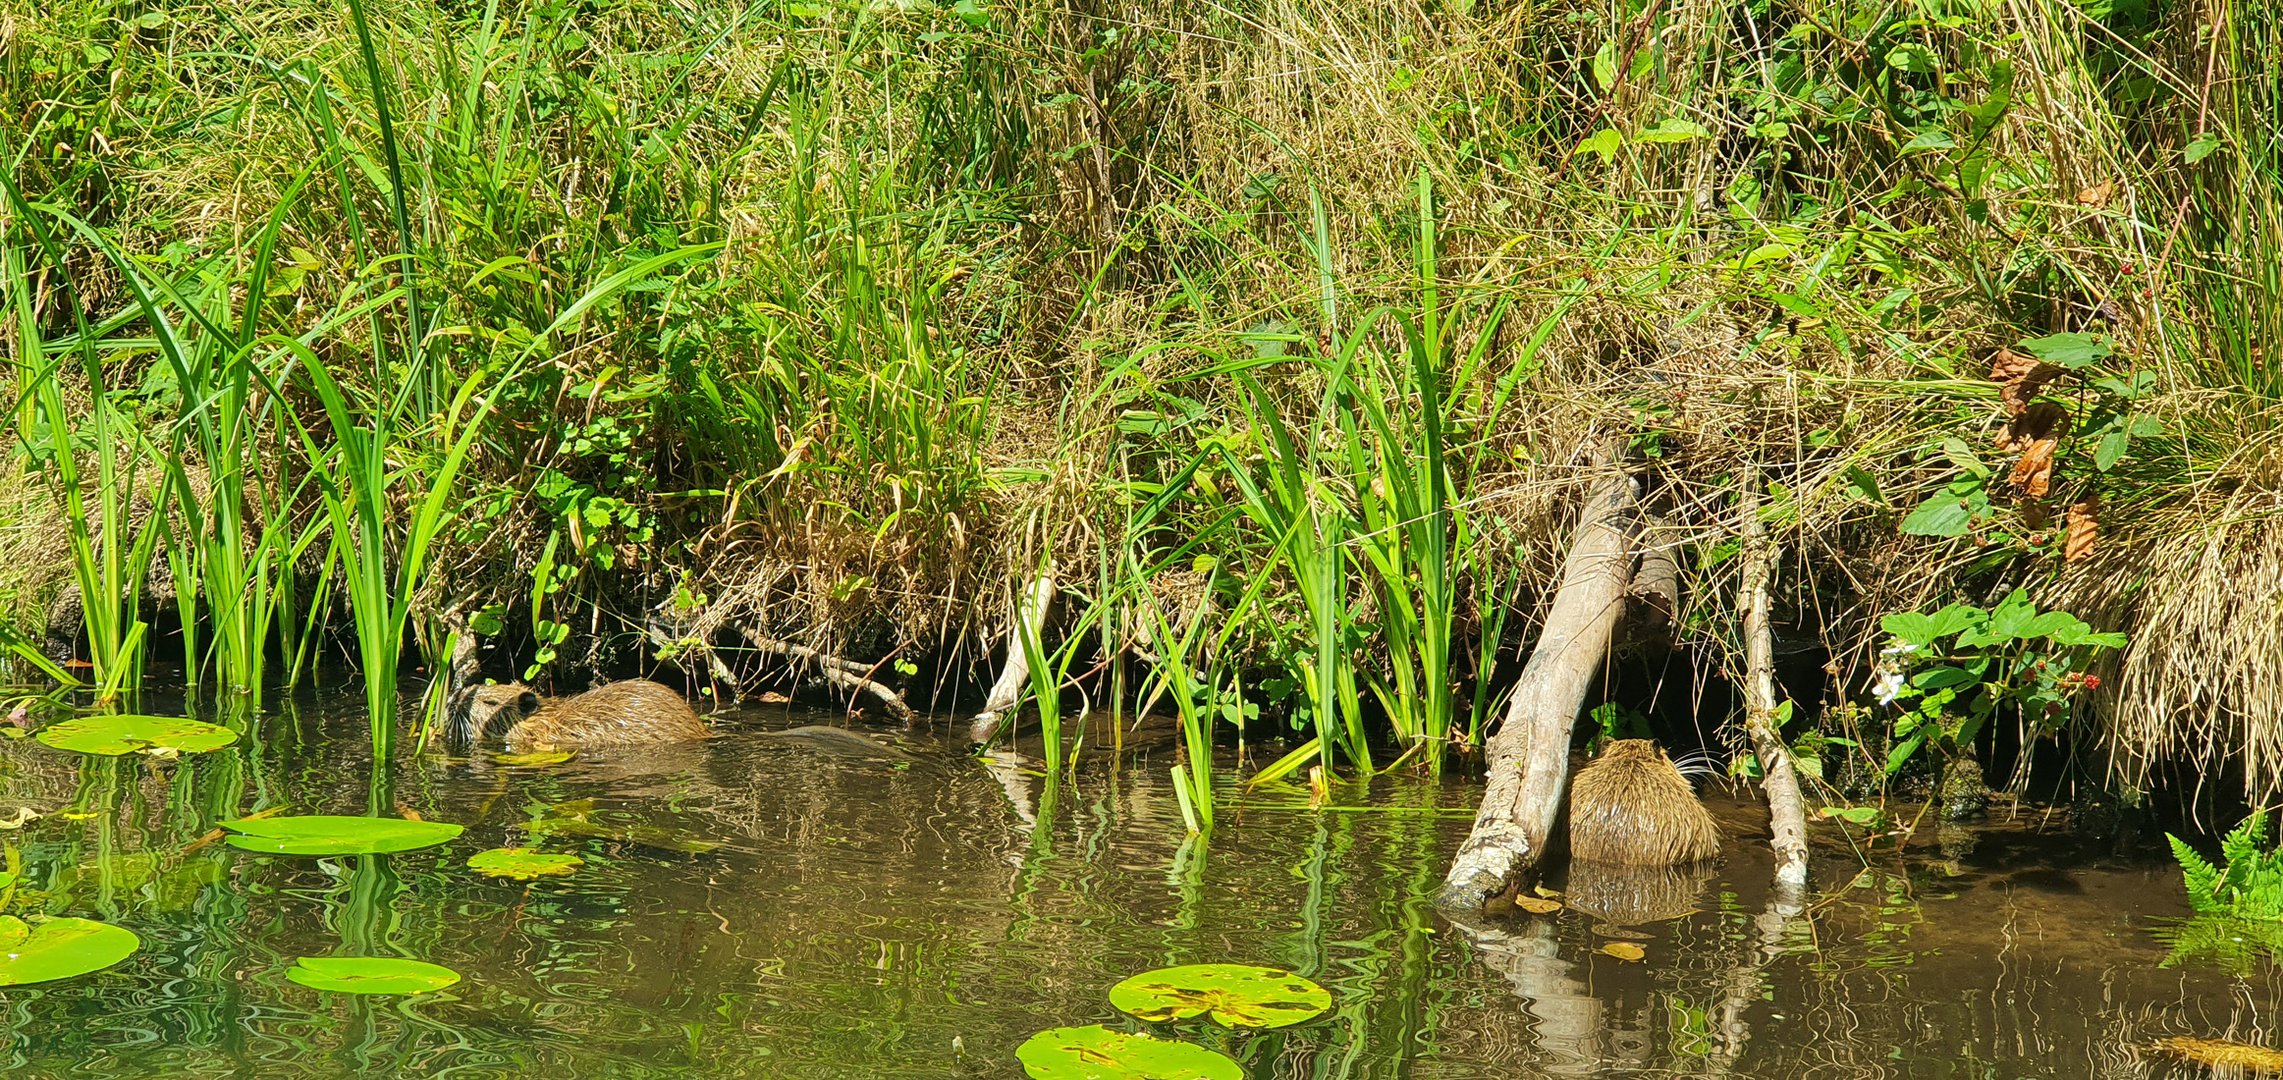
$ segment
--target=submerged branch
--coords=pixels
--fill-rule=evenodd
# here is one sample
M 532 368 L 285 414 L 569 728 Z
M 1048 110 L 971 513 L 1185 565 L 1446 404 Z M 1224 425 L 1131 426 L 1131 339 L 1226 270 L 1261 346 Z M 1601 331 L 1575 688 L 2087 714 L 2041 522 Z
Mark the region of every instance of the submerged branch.
M 755 648 L 791 659 L 814 664 L 820 677 L 831 684 L 856 692 L 869 694 L 879 700 L 892 715 L 908 722 L 915 717 L 914 711 L 895 690 L 869 677 L 872 668 L 804 646 L 768 637 L 751 628 L 742 628 L 741 633 Z

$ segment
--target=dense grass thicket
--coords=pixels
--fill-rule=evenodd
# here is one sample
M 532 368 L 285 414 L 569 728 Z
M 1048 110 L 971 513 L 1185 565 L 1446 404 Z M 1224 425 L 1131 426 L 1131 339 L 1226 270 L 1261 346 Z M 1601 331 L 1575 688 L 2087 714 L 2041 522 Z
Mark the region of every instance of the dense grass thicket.
M 1633 472 L 1655 514 L 1637 525 L 1682 564 L 1678 633 L 1709 679 L 1735 654 L 1735 579 L 1745 496 L 1777 544 L 1776 624 L 1832 653 L 1829 688 L 1786 713 L 1804 756 L 1881 773 L 1921 746 L 1964 754 L 1998 730 L 2059 739 L 2091 773 L 2134 784 L 2152 762 L 2235 763 L 2254 792 L 2283 779 L 2283 449 L 2275 440 L 2283 251 L 2283 15 L 2243 0 L 1241 0 L 1237 3 L 362 0 L 348 5 L 0 2 L 0 277 L 12 415 L 0 580 L 28 678 L 54 612 L 75 619 L 88 669 L 46 672 L 130 689 L 163 608 L 201 685 L 243 691 L 290 682 L 344 655 L 368 673 L 450 653 L 458 633 L 485 637 L 494 674 L 567 679 L 670 660 L 700 680 L 783 662 L 753 638 L 855 660 L 920 701 L 988 681 L 1026 587 L 1045 574 L 1058 595 L 1043 634 L 1019 634 L 1047 713 L 1167 700 L 1201 738 L 1237 727 L 1256 742 L 1291 729 L 1343 773 L 1478 738 L 1551 582 L 1578 494 L 1599 469 Z M 1887 617 L 1917 611 L 1941 664 L 1894 661 Z M 378 745 L 393 731 L 395 681 L 369 679 Z

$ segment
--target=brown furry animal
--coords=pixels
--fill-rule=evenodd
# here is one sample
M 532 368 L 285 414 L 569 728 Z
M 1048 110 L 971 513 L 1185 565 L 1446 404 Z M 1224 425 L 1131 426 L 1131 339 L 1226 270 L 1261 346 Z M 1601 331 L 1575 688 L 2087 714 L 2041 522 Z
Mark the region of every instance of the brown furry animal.
M 1648 740 L 1615 740 L 1575 775 L 1570 794 L 1570 846 L 1573 859 L 1601 863 L 1641 866 L 1682 865 L 1713 859 L 1719 852 L 1718 830 L 1688 781 L 1656 744 Z
M 710 737 L 710 731 L 681 694 L 653 681 L 637 679 L 611 683 L 568 698 L 544 699 L 522 684 L 467 686 L 455 692 L 447 703 L 448 734 L 454 745 L 464 748 L 499 735 L 510 753 L 525 753 L 543 749 L 602 749 L 690 741 Z

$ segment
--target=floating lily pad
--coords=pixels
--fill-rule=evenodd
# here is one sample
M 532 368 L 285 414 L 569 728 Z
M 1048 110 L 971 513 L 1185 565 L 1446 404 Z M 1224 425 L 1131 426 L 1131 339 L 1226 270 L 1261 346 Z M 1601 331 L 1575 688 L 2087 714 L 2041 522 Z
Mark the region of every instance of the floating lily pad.
M 500 765 L 530 767 L 554 765 L 570 761 L 575 757 L 574 751 L 549 749 L 524 753 L 501 753 L 493 755 L 493 760 Z
M 460 982 L 460 974 L 443 966 L 415 960 L 387 957 L 296 957 L 296 965 L 285 973 L 294 982 L 319 990 L 358 994 L 411 994 L 443 989 Z
M 540 853 L 527 848 L 499 848 L 478 853 L 468 860 L 468 866 L 477 872 L 488 876 L 527 881 L 546 876 L 569 875 L 585 861 L 577 855 Z
M 107 968 L 134 953 L 140 946 L 139 938 L 131 931 L 98 921 L 76 918 L 49 918 L 32 924 L 13 916 L 0 916 L 0 987 L 42 982 L 71 977 Z
M 720 848 L 720 842 L 695 838 L 655 826 L 593 821 L 590 816 L 595 812 L 595 800 L 581 799 L 552 805 L 532 804 L 526 808 L 536 815 L 530 820 L 516 825 L 534 841 L 550 837 L 586 838 L 635 843 L 648 847 L 688 854 L 704 854 Z
M 77 718 L 55 724 L 38 731 L 37 740 L 57 749 L 104 756 L 116 756 L 134 752 L 169 755 L 207 752 L 227 746 L 237 740 L 237 733 L 223 727 L 190 719 L 134 715 L 108 715 Z
M 2231 1041 L 2182 1036 L 2158 1039 L 2155 1047 L 2191 1061 L 2219 1069 L 2272 1073 L 2283 1070 L 2283 1053 L 2259 1046 Z
M 1643 946 L 1629 941 L 1614 941 L 1602 945 L 1598 951 L 1613 958 L 1626 961 L 1641 961 L 1646 957 L 1646 951 Z
M 1050 1029 L 1034 1035 L 1017 1049 L 1017 1057 L 1033 1080 L 1243 1080 L 1244 1074 L 1238 1063 L 1221 1054 L 1196 1045 L 1157 1038 L 1151 1035 L 1116 1032 L 1098 1025 Z
M 1174 1021 L 1209 1014 L 1214 1021 L 1228 1027 L 1276 1028 L 1299 1023 L 1319 1015 L 1330 1007 L 1330 992 L 1314 982 L 1290 972 L 1273 968 L 1228 964 L 1204 964 L 1159 969 L 1128 978 L 1111 989 L 1108 996 L 1114 1007 L 1147 1021 Z
M 398 852 L 442 844 L 460 835 L 462 825 L 381 817 L 309 815 L 230 820 L 218 823 L 232 833 L 225 839 L 233 846 L 255 852 L 323 856 Z

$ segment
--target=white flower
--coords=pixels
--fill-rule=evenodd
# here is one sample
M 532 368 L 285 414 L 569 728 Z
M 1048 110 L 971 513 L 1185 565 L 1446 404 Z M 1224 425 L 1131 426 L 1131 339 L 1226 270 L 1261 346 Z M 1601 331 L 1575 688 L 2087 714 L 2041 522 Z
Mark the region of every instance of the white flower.
M 1900 673 L 1890 671 L 1881 674 L 1872 688 L 1873 697 L 1882 705 L 1892 705 L 1904 689 L 1904 679 Z

